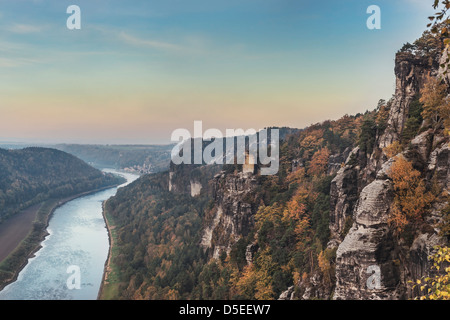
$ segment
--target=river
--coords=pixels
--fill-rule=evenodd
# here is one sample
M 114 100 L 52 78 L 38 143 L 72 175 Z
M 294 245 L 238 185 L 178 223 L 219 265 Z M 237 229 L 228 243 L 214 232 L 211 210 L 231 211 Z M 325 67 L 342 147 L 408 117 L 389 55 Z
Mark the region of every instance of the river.
M 105 262 L 107 258 L 109 247 L 108 233 L 102 214 L 102 202 L 115 195 L 118 188 L 116 187 L 78 198 L 68 202 L 55 210 L 50 220 L 47 230 L 49 234 L 42 243 L 42 247 L 20 272 L 16 281 L 5 287 L 0 293 L 0 300 L 96 300 L 101 283 Z M 127 182 L 118 187 L 131 183 L 139 177 L 134 174 L 118 172 L 113 170 L 105 169 L 104 171 L 118 174 L 126 178 Z

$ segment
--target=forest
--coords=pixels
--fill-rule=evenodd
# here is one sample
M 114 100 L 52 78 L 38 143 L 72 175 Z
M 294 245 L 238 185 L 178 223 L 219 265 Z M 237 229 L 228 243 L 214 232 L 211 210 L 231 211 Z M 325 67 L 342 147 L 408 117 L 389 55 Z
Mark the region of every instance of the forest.
M 67 153 L 53 149 L 32 147 L 23 149 L 13 150 L 0 149 L 0 222 L 15 213 L 21 210 L 51 198 L 61 198 L 96 189 L 117 184 L 124 180 L 110 174 L 105 174 L 87 164 L 83 161 Z
M 327 160 L 332 153 L 340 153 L 359 144 L 369 148 L 371 143 L 366 137 L 369 130 L 382 130 L 383 119 L 376 120 L 377 112 L 368 112 L 364 115 L 346 116 L 336 121 L 327 121 L 287 135 L 281 144 L 280 170 L 277 176 L 258 176 L 257 193 L 262 202 L 255 217 L 255 228 L 245 237 L 236 242 L 229 255 L 223 254 L 219 260 L 210 260 L 211 253 L 198 245 L 201 240 L 202 221 L 214 204 L 211 198 L 211 185 L 198 197 L 193 198 L 189 194 L 168 192 L 168 172 L 144 176 L 128 187 L 120 190 L 115 197 L 107 201 L 105 209 L 117 226 L 118 252 L 113 261 L 118 278 L 116 298 L 137 299 L 274 299 L 293 281 L 318 268 L 322 268 L 332 289 L 332 261 L 334 253 L 326 250 L 326 244 L 329 239 L 328 221 L 330 183 L 333 177 Z M 245 248 L 256 239 L 260 246 L 254 264 L 250 267 L 245 264 Z M 239 165 L 225 165 L 223 170 L 233 175 L 240 171 Z M 300 159 L 301 167 L 294 172 L 290 172 L 292 159 Z M 205 173 L 209 165 L 195 169 L 205 178 L 212 176 Z

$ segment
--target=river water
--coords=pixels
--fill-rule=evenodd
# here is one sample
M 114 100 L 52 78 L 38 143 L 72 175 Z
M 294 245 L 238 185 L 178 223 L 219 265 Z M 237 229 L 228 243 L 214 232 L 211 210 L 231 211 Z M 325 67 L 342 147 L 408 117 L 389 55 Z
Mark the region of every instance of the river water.
M 92 300 L 97 299 L 98 292 L 101 284 L 105 262 L 107 258 L 109 247 L 108 234 L 102 214 L 102 202 L 115 195 L 117 188 L 111 188 L 94 194 L 75 199 L 56 209 L 51 218 L 47 230 L 49 234 L 42 243 L 42 248 L 36 253 L 35 257 L 29 259 L 24 269 L 20 272 L 17 280 L 4 288 L 0 293 L 0 300 Z M 134 174 L 118 172 L 113 170 L 103 170 L 121 175 L 127 179 L 127 183 L 118 187 L 121 187 L 139 178 Z

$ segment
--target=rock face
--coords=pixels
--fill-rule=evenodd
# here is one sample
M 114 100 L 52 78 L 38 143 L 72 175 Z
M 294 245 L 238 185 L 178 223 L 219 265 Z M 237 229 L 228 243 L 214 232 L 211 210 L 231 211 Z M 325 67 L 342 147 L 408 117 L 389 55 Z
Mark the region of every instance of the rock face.
M 358 198 L 358 169 L 355 165 L 349 164 L 352 155 L 356 155 L 358 152 L 358 148 L 357 148 L 351 152 L 344 167 L 340 168 L 335 177 L 331 182 L 330 193 L 331 204 L 330 221 L 331 241 L 339 243 L 342 241 L 342 236 L 346 223 L 348 224 L 352 217 L 354 207 Z
M 405 299 L 411 297 L 412 292 L 407 281 L 418 279 L 426 275 L 430 268 L 428 257 L 432 252 L 434 245 L 443 244 L 442 238 L 437 233 L 441 217 L 439 212 L 445 204 L 441 204 L 437 209 L 432 211 L 428 218 L 428 229 L 419 231 L 412 244 L 407 245 L 394 236 L 393 231 L 389 226 L 388 221 L 393 200 L 393 190 L 392 183 L 388 177 L 391 165 L 395 161 L 391 159 L 384 163 L 382 167 L 377 173 L 376 179 L 365 187 L 360 193 L 353 214 L 353 225 L 344 239 L 339 245 L 336 254 L 336 287 L 333 299 Z M 429 133 L 425 132 L 414 139 L 411 147 L 402 154 L 417 167 L 423 167 L 429 180 L 433 179 L 447 194 L 450 179 L 449 170 L 449 147 L 446 141 L 432 152 L 428 153 Z M 376 286 L 371 285 L 373 279 L 378 281 Z M 427 154 L 427 159 L 423 159 Z
M 291 286 L 285 291 L 281 293 L 278 300 L 292 300 L 293 295 L 294 291 L 294 286 Z
M 222 252 L 229 252 L 232 246 L 241 237 L 246 237 L 254 224 L 254 218 L 257 208 L 250 203 L 256 203 L 254 198 L 257 181 L 254 175 L 250 173 L 246 173 L 228 174 L 222 173 L 215 176 L 213 180 L 212 188 L 214 203 L 214 207 L 211 212 L 210 217 L 206 219 L 206 223 L 202 237 L 201 245 L 205 248 L 211 249 L 213 253 L 213 258 L 218 258 Z
M 396 83 L 394 99 L 391 107 L 386 130 L 380 139 L 379 147 L 383 148 L 389 145 L 394 141 L 399 139 L 403 129 L 409 109 L 410 104 L 423 85 L 426 75 L 431 74 L 435 74 L 438 70 L 431 70 L 427 60 L 420 55 L 416 56 L 412 53 L 408 52 L 401 52 L 396 55 L 395 66 Z
M 392 189 L 392 183 L 388 180 L 381 180 L 377 179 L 365 187 L 361 193 L 355 211 L 355 221 L 348 234 L 338 248 L 336 255 L 336 267 L 337 281 L 334 299 L 389 299 L 398 298 L 397 288 L 399 271 L 393 262 L 395 258 L 395 242 L 388 227 L 387 221 L 393 196 Z M 371 286 L 367 281 L 372 275 L 371 270 L 378 270 L 379 282 L 377 286 Z
M 190 182 L 190 186 L 191 196 L 194 197 L 200 194 L 202 188 L 202 184 L 199 182 L 191 180 Z
M 330 227 L 332 239 L 328 246 L 337 247 L 336 258 L 336 284 L 333 299 L 403 299 L 411 297 L 412 292 L 408 281 L 417 279 L 427 274 L 430 266 L 427 258 L 435 245 L 443 243 L 438 234 L 439 211 L 443 206 L 433 209 L 427 220 L 428 225 L 426 230 L 417 230 L 411 245 L 401 241 L 390 228 L 388 221 L 393 200 L 393 186 L 388 174 L 394 159 L 388 159 L 381 153 L 377 156 L 375 152 L 370 156 L 376 166 L 357 167 L 346 161 L 346 166 L 340 169 L 331 185 L 331 210 Z M 436 68 L 429 65 L 420 55 L 416 56 L 408 51 L 397 54 L 395 70 L 396 78 L 396 89 L 389 115 L 385 132 L 377 140 L 378 151 L 400 138 L 409 110 L 409 105 L 423 85 L 425 76 L 438 74 Z M 421 172 L 430 187 L 432 180 L 448 194 L 450 183 L 449 167 L 450 163 L 448 137 L 441 132 L 427 130 L 416 136 L 402 154 L 417 169 Z M 344 239 L 340 238 L 347 218 L 352 216 L 352 225 Z M 376 177 L 373 181 L 361 179 L 368 176 Z
M 206 165 L 202 166 L 198 165 L 187 165 L 183 164 L 177 165 L 171 162 L 168 174 L 168 191 L 176 193 L 180 193 L 189 194 L 193 197 L 199 196 L 201 194 L 210 192 L 209 182 L 213 177 L 219 171 L 221 167 L 216 165 Z

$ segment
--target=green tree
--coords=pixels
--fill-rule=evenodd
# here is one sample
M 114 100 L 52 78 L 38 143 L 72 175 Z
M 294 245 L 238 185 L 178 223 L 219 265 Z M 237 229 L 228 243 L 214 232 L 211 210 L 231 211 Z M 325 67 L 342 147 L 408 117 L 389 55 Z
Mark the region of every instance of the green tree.
M 375 142 L 377 130 L 377 126 L 375 120 L 370 117 L 363 121 L 361 128 L 361 132 L 359 138 L 359 145 L 362 152 L 366 154 L 370 154 L 372 153 Z

